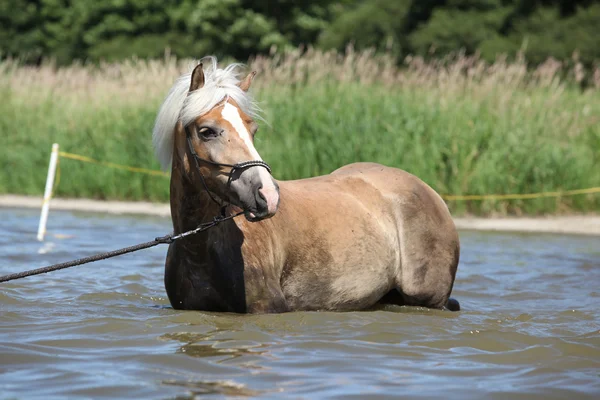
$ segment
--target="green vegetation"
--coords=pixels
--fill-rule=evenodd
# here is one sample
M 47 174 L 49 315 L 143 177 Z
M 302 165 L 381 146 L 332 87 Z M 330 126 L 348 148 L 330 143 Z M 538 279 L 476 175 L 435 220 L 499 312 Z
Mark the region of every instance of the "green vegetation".
M 102 0 L 3 0 L 0 4 L 0 52 L 34 64 L 43 58 L 53 57 L 59 64 L 67 64 L 75 60 L 100 60 L 111 61 L 133 57 L 150 58 L 162 57 L 166 50 L 174 55 L 182 57 L 199 57 L 208 54 L 246 59 L 252 53 L 268 53 L 272 47 L 283 48 L 314 42 L 330 16 L 329 8 L 333 0 Z
M 442 56 L 463 49 L 468 55 L 479 51 L 483 59 L 493 63 L 498 54 L 507 54 L 513 58 L 524 45 L 528 61 L 538 65 L 549 57 L 566 60 L 577 50 L 581 62 L 588 68 L 600 60 L 600 47 L 597 40 L 600 23 L 600 0 L 102 0 L 3 0 L 0 4 L 0 53 L 32 63 L 51 57 L 61 64 L 68 64 L 75 60 L 110 61 L 127 59 L 134 55 L 141 58 L 161 58 L 166 50 L 177 57 L 198 57 L 208 54 L 244 60 L 253 55 L 268 54 L 275 49 L 287 50 L 306 45 L 343 51 L 349 42 L 359 50 L 374 48 L 393 54 L 397 63 L 409 54 Z
M 462 49 L 467 54 L 479 53 L 480 57 L 492 63 L 499 54 L 507 54 L 511 57 L 516 57 L 520 50 L 524 50 L 528 62 L 535 65 L 544 62 L 549 56 L 565 61 L 575 52 L 587 67 L 600 60 L 600 48 L 597 44 L 597 28 L 600 24 L 600 1 L 595 0 L 364 0 L 348 2 L 345 7 L 338 5 L 334 10 L 332 22 L 320 34 L 318 44 L 324 48 L 335 48 L 341 50 L 352 41 L 358 50 L 372 47 L 392 52 L 400 59 L 409 54 L 439 57 Z
M 596 70 L 590 79 L 593 85 L 584 91 L 572 83 L 581 68 L 575 65 L 571 71 L 552 60 L 529 72 L 524 61 L 487 63 L 475 57 L 461 56 L 437 62 L 410 57 L 403 69 L 396 68 L 393 56 L 350 51 L 344 55 L 313 50 L 292 52 L 272 58 L 258 56 L 251 67 L 259 71 L 254 90 L 269 124 L 262 123 L 256 142 L 257 149 L 271 165 L 276 179 L 293 179 L 328 173 L 343 165 L 358 161 L 374 161 L 405 169 L 421 178 L 442 194 L 530 193 L 600 186 L 600 70 Z M 151 144 L 151 131 L 157 110 L 173 80 L 190 67 L 192 61 L 177 61 L 172 58 L 161 61 L 133 61 L 95 66 L 73 66 L 57 69 L 53 66 L 30 67 L 8 62 L 0 63 L 0 145 L 0 193 L 42 194 L 51 144 L 58 141 L 62 150 L 120 164 L 157 169 Z M 164 201 L 168 199 L 168 179 L 127 172 L 62 158 L 58 196 Z M 532 214 L 600 210 L 600 195 L 579 196 L 531 200 L 450 202 L 453 212 Z

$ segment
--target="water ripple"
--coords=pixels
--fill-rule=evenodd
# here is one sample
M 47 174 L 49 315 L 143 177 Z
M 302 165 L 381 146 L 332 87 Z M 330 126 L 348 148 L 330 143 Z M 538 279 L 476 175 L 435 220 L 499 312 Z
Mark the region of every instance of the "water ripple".
M 402 396 L 413 398 L 597 398 L 600 393 L 600 310 L 597 305 L 600 294 L 600 248 L 598 238 L 552 235 L 486 234 L 471 232 L 462 234 L 461 262 L 453 294 L 461 303 L 463 311 L 454 313 L 407 307 L 385 306 L 365 312 L 303 312 L 274 315 L 241 315 L 177 311 L 169 307 L 162 281 L 166 247 L 159 247 L 114 259 L 0 285 L 0 393 L 7 398 L 196 398 L 200 397 L 315 398 L 386 398 Z M 51 213 L 48 242 L 41 244 L 34 239 L 38 216 L 33 211 L 0 209 L 0 274 L 11 273 L 138 243 L 168 232 L 171 224 L 165 219 L 149 217 L 121 217 L 65 212 Z

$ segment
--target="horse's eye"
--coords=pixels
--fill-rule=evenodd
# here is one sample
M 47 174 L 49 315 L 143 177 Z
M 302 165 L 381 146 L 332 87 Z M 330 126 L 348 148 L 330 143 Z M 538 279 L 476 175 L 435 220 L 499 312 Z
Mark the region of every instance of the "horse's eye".
M 208 127 L 202 127 L 198 129 L 198 135 L 200 138 L 207 139 L 218 136 L 217 132 L 212 129 Z

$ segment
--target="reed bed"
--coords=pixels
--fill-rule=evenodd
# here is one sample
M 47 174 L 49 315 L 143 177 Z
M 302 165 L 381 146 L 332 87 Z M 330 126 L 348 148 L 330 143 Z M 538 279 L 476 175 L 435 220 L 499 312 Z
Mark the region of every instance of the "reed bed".
M 358 161 L 374 161 L 404 169 L 416 175 L 442 194 L 501 194 L 555 191 L 600 186 L 600 70 L 585 71 L 575 60 L 567 63 L 549 60 L 535 69 L 528 69 L 525 60 L 507 61 L 504 57 L 489 65 L 476 56 L 457 55 L 432 62 L 410 56 L 400 68 L 389 55 L 348 50 L 343 54 L 307 49 L 250 60 L 250 68 L 259 71 L 253 90 L 262 107 L 266 123 L 262 123 L 255 143 L 263 158 L 271 164 L 277 179 L 293 179 L 328 173 L 345 164 Z M 0 126 L 0 164 L 0 193 L 42 194 L 51 143 L 59 142 L 62 150 L 126 165 L 158 169 L 151 145 L 151 132 L 156 112 L 174 79 L 194 66 L 194 61 L 167 57 L 162 60 L 130 60 L 117 64 L 81 65 L 57 68 L 50 62 L 34 68 L 7 59 L 0 63 L 0 92 L 2 96 Z M 167 201 L 169 180 L 63 159 L 57 195 L 88 198 Z M 596 212 L 600 209 L 600 195 L 592 195 L 524 200 L 492 200 L 448 203 L 454 213 L 497 214 L 532 214 Z M 584 91 L 579 84 L 584 81 L 589 83 Z

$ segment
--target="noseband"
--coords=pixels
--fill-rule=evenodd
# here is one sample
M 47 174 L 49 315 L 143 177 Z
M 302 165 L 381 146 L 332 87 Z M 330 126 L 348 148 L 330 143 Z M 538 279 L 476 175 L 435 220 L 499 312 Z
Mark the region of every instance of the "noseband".
M 232 183 L 234 173 L 239 170 L 244 170 L 251 167 L 257 166 L 264 167 L 271 174 L 271 168 L 267 163 L 261 160 L 244 161 L 239 163 L 234 164 L 218 163 L 199 157 L 194 148 L 192 142 L 190 130 L 189 131 L 189 125 L 185 127 L 187 141 L 190 152 L 194 159 L 195 165 L 203 186 L 210 198 L 217 204 L 222 207 L 222 214 L 224 214 L 227 204 L 224 205 L 215 199 L 210 191 L 200 170 L 199 160 L 200 161 L 213 165 L 221 167 L 229 167 L 230 169 L 228 175 L 227 188 L 230 189 L 231 181 Z

